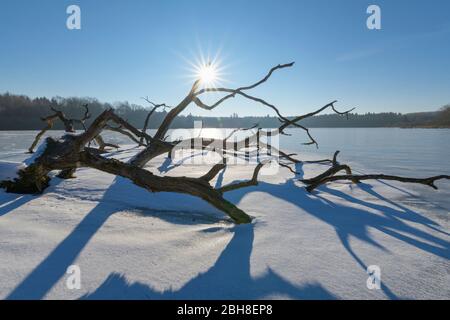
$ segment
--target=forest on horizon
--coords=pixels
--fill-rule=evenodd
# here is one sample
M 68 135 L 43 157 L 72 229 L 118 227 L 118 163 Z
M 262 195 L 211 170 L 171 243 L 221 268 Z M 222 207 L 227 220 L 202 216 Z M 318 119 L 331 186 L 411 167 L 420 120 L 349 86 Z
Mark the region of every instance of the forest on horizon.
M 84 112 L 83 105 L 88 103 L 91 118 L 87 121 L 88 125 L 98 114 L 107 109 L 114 108 L 117 114 L 128 120 L 134 126 L 141 128 L 148 113 L 151 108 L 124 102 L 113 104 L 101 102 L 94 98 L 79 98 L 75 97 L 67 98 L 58 97 L 49 99 L 45 97 L 36 98 L 32 99 L 24 95 L 16 95 L 8 93 L 0 94 L 0 130 L 40 130 L 44 124 L 41 118 L 47 116 L 52 113 L 50 107 L 63 111 L 69 118 L 81 118 Z M 332 128 L 343 127 L 407 127 L 450 128 L 450 104 L 434 112 L 423 112 L 402 114 L 393 112 L 357 114 L 352 112 L 347 119 L 339 114 L 327 114 L 315 116 L 304 120 L 302 124 L 308 127 L 328 127 Z M 281 124 L 276 116 L 250 116 L 240 117 L 236 114 L 225 117 L 203 117 L 190 115 L 180 115 L 173 123 L 173 128 L 194 128 L 194 121 L 202 121 L 204 127 L 225 128 L 238 128 L 251 127 L 257 123 L 260 127 L 271 128 L 277 127 Z M 154 112 L 150 120 L 149 128 L 157 128 L 168 111 Z M 62 124 L 56 123 L 52 129 L 58 130 L 63 129 Z

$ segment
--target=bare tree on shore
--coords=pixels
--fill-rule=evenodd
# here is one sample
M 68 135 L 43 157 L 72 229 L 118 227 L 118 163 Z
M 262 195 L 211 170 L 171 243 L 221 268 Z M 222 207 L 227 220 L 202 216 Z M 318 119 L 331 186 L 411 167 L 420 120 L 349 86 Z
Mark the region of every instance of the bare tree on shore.
M 304 131 L 307 138 L 306 145 L 319 145 L 308 128 L 302 125 L 302 121 L 329 109 L 339 115 L 347 116 L 353 109 L 340 111 L 335 107 L 336 101 L 331 102 L 313 112 L 293 117 L 287 117 L 282 114 L 279 108 L 259 97 L 251 95 L 250 91 L 266 82 L 276 71 L 292 67 L 294 62 L 275 66 L 260 80 L 252 84 L 236 88 L 214 87 L 201 87 L 200 80 L 194 82 L 189 92 L 182 101 L 168 112 L 155 133 L 151 135 L 145 132 L 150 118 L 158 108 L 166 108 L 166 104 L 156 104 L 147 99 L 153 106 L 146 119 L 142 130 L 137 128 L 115 113 L 113 109 L 104 110 L 87 128 L 84 123 L 90 116 L 88 106 L 83 106 L 85 112 L 81 119 L 69 119 L 60 111 L 53 109 L 54 114 L 42 119 L 47 125 L 37 136 L 29 150 L 32 152 L 45 132 L 52 127 L 54 121 L 59 120 L 64 123 L 66 134 L 57 139 L 49 137 L 31 164 L 18 172 L 18 177 L 13 180 L 1 181 L 0 186 L 8 192 L 33 194 L 42 192 L 48 187 L 50 179 L 49 172 L 60 171 L 59 178 L 71 178 L 78 167 L 88 167 L 129 179 L 135 184 L 152 192 L 173 192 L 192 195 L 201 198 L 226 214 L 236 223 L 251 223 L 251 217 L 232 203 L 224 198 L 224 193 L 258 184 L 258 175 L 263 166 L 272 160 L 296 174 L 294 165 L 300 163 L 320 163 L 329 165 L 329 168 L 319 175 L 310 179 L 301 179 L 309 193 L 322 184 L 343 180 L 348 180 L 354 183 L 372 179 L 397 181 L 423 184 L 437 189 L 435 182 L 442 179 L 450 179 L 449 175 L 444 175 L 422 178 L 413 178 L 379 174 L 356 175 L 352 173 L 350 166 L 337 162 L 338 150 L 332 158 L 314 161 L 302 161 L 295 156 L 264 142 L 263 137 L 287 134 L 285 130 L 290 126 Z M 237 96 L 252 101 L 272 110 L 280 120 L 280 126 L 272 130 L 260 130 L 256 127 L 235 130 L 225 139 L 205 139 L 201 137 L 168 141 L 167 134 L 173 122 L 189 105 L 194 104 L 202 109 L 213 110 L 224 102 Z M 224 160 L 212 166 L 202 177 L 189 177 L 157 176 L 144 167 L 156 157 L 166 154 L 170 156 L 180 145 L 187 145 L 204 150 L 219 152 Z M 238 156 L 239 152 L 248 152 L 255 149 L 270 149 L 273 157 L 262 161 L 255 166 L 252 177 L 247 180 L 236 182 L 217 188 L 213 187 L 210 183 L 227 165 L 229 159 Z M 112 130 L 125 135 L 141 147 L 135 156 L 127 162 L 102 156 L 106 148 L 119 146 L 105 143 L 101 135 L 106 130 Z M 211 104 L 204 103 L 203 96 L 213 92 L 222 94 L 221 98 Z M 250 132 L 246 137 L 240 140 L 230 141 L 231 136 L 239 131 Z M 84 128 L 84 132 L 76 134 L 74 128 L 74 123 L 80 123 Z M 92 142 L 96 142 L 98 148 L 92 147 Z

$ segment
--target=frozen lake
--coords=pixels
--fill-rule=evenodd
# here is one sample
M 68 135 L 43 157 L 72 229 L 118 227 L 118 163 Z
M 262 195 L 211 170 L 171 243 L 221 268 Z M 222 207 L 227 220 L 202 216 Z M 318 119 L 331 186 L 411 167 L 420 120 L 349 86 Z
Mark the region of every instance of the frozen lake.
M 50 187 L 40 196 L 0 193 L 0 299 L 273 299 L 449 299 L 449 242 L 450 182 L 441 180 L 438 192 L 426 186 L 390 182 L 368 181 L 357 186 L 349 183 L 335 183 L 323 186 L 310 195 L 287 169 L 282 168 L 278 173 L 260 177 L 260 185 L 226 193 L 227 199 L 255 218 L 251 225 L 234 226 L 223 220 L 223 213 L 217 212 L 201 199 L 167 192 L 152 193 L 125 180 L 88 168 L 79 168 L 76 179 L 53 179 Z M 290 130 L 291 136 L 281 137 L 281 146 L 286 150 L 297 152 L 299 158 L 329 158 L 337 148 L 342 152 L 341 162 L 349 162 L 356 171 L 395 174 L 422 177 L 450 172 L 450 130 L 393 129 L 313 129 L 312 133 L 320 144 L 320 148 L 301 145 L 306 139 L 302 131 Z M 0 161 L 20 161 L 29 156 L 25 152 L 37 132 L 4 132 L 0 133 Z M 152 160 L 149 170 L 177 176 L 201 176 L 210 166 L 184 163 L 167 167 L 164 156 Z M 251 175 L 254 166 L 229 166 L 211 185 L 223 186 Z M 378 266 L 382 273 L 382 290 L 370 290 L 367 286 L 367 266 Z M 81 291 L 67 288 L 67 267 L 76 264 L 82 271 Z M 125 162 L 135 154 L 136 149 L 124 147 L 116 156 Z M 115 134 L 105 134 L 105 141 L 128 144 L 129 140 Z M 305 173 L 316 175 L 324 171 L 322 165 L 305 165 Z M 221 131 L 214 129 L 203 129 L 202 136 L 218 136 Z M 51 131 L 56 137 L 63 132 Z
M 390 128 L 314 128 L 310 131 L 320 145 L 318 149 L 314 146 L 306 146 L 301 144 L 308 141 L 307 137 L 303 131 L 295 129 L 291 129 L 287 131 L 292 136 L 281 136 L 280 143 L 282 149 L 298 153 L 298 157 L 301 159 L 302 154 L 316 154 L 318 159 L 332 157 L 335 150 L 341 150 L 339 161 L 350 163 L 357 172 L 371 173 L 382 173 L 398 175 L 423 177 L 444 174 L 450 174 L 450 129 L 412 129 Z M 32 142 L 38 131 L 0 131 L 0 161 L 21 161 L 30 156 L 24 153 Z M 450 210 L 450 186 L 450 182 L 442 181 L 437 183 L 441 190 L 437 192 L 423 186 L 408 185 L 408 188 L 418 192 L 427 199 Z M 104 136 L 106 141 L 121 144 L 133 143 L 124 136 L 108 131 Z M 223 137 L 222 129 L 203 129 L 201 135 L 208 137 Z M 51 131 L 45 135 L 60 136 L 63 131 Z M 193 130 L 183 129 L 177 129 L 175 136 Z

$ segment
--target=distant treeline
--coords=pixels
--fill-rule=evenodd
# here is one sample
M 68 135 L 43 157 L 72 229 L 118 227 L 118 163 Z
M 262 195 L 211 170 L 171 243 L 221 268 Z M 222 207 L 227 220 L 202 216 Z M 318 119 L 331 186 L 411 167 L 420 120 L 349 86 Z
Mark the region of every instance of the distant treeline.
M 149 109 L 138 105 L 130 104 L 126 102 L 113 104 L 102 103 L 92 98 L 39 98 L 31 99 L 26 96 L 7 93 L 0 95 L 0 130 L 34 130 L 41 129 L 44 124 L 40 119 L 52 113 L 50 106 L 63 111 L 68 117 L 81 118 L 83 113 L 82 105 L 87 104 L 92 115 L 90 122 L 105 109 L 114 108 L 116 112 L 136 127 L 141 128 Z M 390 112 L 382 113 L 350 114 L 348 118 L 335 114 L 320 115 L 303 120 L 302 124 L 308 127 L 450 127 L 450 104 L 435 112 L 427 112 L 403 114 Z M 173 123 L 173 128 L 192 128 L 195 121 L 203 121 L 203 127 L 229 128 L 248 127 L 257 124 L 261 127 L 271 128 L 280 126 L 278 118 L 272 116 L 258 117 L 239 117 L 235 114 L 228 117 L 202 117 L 187 115 L 178 117 Z M 148 128 L 157 128 L 167 112 L 156 112 L 152 117 Z M 64 129 L 60 123 L 56 122 L 53 129 Z

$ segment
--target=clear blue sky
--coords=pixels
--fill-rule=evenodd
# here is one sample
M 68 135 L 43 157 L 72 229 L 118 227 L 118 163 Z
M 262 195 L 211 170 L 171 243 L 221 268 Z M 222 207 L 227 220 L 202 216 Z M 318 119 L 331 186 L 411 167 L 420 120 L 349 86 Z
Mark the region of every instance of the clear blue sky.
M 287 1 L 241 0 L 237 1 L 191 0 L 76 1 L 54 0 L 31 1 L 19 0 L 1 0 L 0 5 L 0 93 L 6 91 L 34 96 L 89 96 L 108 102 L 123 101 L 144 104 L 140 97 L 147 96 L 157 102 L 176 104 L 186 93 L 190 86 L 189 61 L 195 61 L 201 53 L 214 55 L 219 52 L 228 86 L 245 85 L 259 79 L 271 67 L 279 63 L 296 62 L 294 68 L 281 71 L 255 93 L 279 106 L 285 114 L 292 115 L 310 111 L 334 99 L 339 100 L 341 106 L 357 107 L 358 113 L 387 111 L 406 112 L 434 110 L 450 102 L 450 1 L 357 0 L 335 1 Z M 229 115 L 234 112 L 240 115 L 265 115 L 271 111 L 235 98 L 213 112 L 201 111 L 192 106 L 187 112 L 206 115 Z M 366 26 L 367 8 L 371 4 L 380 5 L 382 15 L 382 30 L 368 30 Z M 66 25 L 66 7 L 74 3 L 81 7 L 81 30 L 67 30 Z

